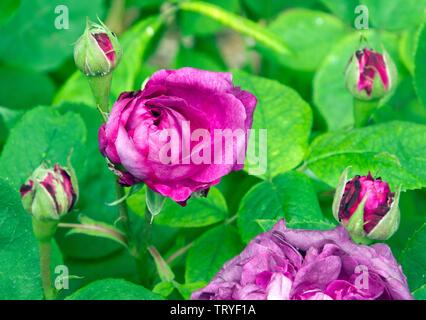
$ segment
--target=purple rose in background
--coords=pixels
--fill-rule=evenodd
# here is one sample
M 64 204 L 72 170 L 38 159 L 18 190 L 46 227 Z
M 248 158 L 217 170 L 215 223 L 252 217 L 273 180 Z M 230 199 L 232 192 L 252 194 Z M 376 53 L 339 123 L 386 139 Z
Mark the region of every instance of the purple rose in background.
M 99 131 L 99 143 L 101 153 L 108 158 L 115 173 L 120 176 L 120 183 L 126 187 L 143 181 L 152 190 L 170 198 L 183 205 L 194 192 L 206 193 L 209 187 L 218 183 L 221 177 L 234 170 L 241 170 L 244 166 L 244 158 L 247 146 L 248 132 L 252 125 L 253 115 L 257 100 L 250 92 L 243 91 L 233 85 L 231 73 L 214 72 L 189 68 L 183 68 L 176 70 L 161 70 L 153 74 L 143 90 L 132 92 L 124 92 L 115 103 L 106 124 L 102 125 Z M 238 132 L 243 135 L 243 143 L 225 144 L 222 139 L 216 142 L 214 138 L 216 130 L 228 131 L 233 133 Z M 221 154 L 216 153 L 216 149 L 221 149 Z
M 370 300 L 413 299 L 406 282 L 406 278 L 388 246 L 382 243 L 367 246 L 354 244 L 343 226 L 339 226 L 331 230 L 325 231 L 294 229 L 286 228 L 284 220 L 279 220 L 271 230 L 255 237 L 241 253 L 226 263 L 207 286 L 193 293 L 190 299 L 199 300 L 204 299 L 223 300 L 230 299 L 234 300 L 261 299 L 306 300 Z

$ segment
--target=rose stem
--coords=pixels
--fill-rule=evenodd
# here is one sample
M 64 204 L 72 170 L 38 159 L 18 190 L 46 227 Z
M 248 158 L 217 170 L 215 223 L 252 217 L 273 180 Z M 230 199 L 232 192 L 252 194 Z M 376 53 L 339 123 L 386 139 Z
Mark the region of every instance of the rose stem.
M 40 256 L 40 263 L 42 282 L 44 294 L 46 300 L 55 300 L 55 294 L 54 290 L 52 286 L 50 262 L 51 258 L 51 241 L 50 241 L 40 242 L 39 240 L 38 244 Z
M 124 27 L 123 22 L 124 24 L 125 4 L 125 0 L 112 0 L 110 8 L 106 19 L 106 23 L 112 31 L 116 33 L 116 34 L 120 34 L 124 31 Z
M 88 77 L 89 83 L 97 105 L 101 113 L 102 119 L 105 123 L 109 112 L 109 102 L 110 90 L 112 78 L 112 72 L 104 76 Z M 120 219 L 123 223 L 124 230 L 128 238 L 129 248 L 134 244 L 134 238 L 132 234 L 129 222 L 129 218 L 126 204 L 125 200 L 119 202 L 118 207 Z M 122 199 L 125 194 L 124 189 L 118 182 L 117 176 L 115 185 L 116 191 L 116 195 L 117 199 Z
M 58 222 L 56 221 L 41 221 L 33 217 L 32 220 L 32 225 L 35 237 L 38 243 L 40 259 L 40 267 L 43 289 L 44 295 L 46 300 L 54 300 L 56 297 L 56 292 L 53 287 L 52 283 L 51 268 L 51 245 L 52 239 L 56 231 Z
M 370 118 L 374 110 L 378 107 L 379 103 L 379 99 L 378 99 L 367 101 L 354 98 L 354 124 L 355 128 L 359 128 L 364 127 Z

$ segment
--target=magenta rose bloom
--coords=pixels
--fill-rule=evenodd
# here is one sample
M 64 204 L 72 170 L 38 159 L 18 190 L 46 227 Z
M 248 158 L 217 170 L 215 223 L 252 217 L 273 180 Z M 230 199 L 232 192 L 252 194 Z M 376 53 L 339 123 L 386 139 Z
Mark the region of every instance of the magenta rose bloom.
M 294 300 L 398 300 L 413 299 L 407 285 L 406 278 L 393 256 L 389 247 L 385 244 L 381 243 L 370 246 L 354 244 L 343 226 L 339 226 L 331 230 L 325 231 L 294 229 L 286 228 L 284 220 L 279 220 L 270 231 L 256 236 L 240 254 L 224 264 L 217 274 L 207 286 L 193 293 L 190 299 L 199 300 L 203 299 L 222 300 L 258 300 L 271 299 Z
M 149 188 L 182 204 L 195 192 L 206 193 L 209 187 L 218 183 L 221 177 L 234 170 L 243 169 L 249 130 L 252 124 L 253 114 L 257 101 L 252 94 L 233 85 L 231 73 L 214 72 L 189 68 L 182 68 L 177 70 L 161 70 L 153 74 L 143 90 L 122 93 L 114 104 L 106 124 L 102 125 L 99 131 L 99 144 L 101 153 L 109 159 L 112 168 L 120 177 L 120 183 L 126 187 L 144 181 Z M 216 132 L 226 132 L 233 134 L 237 133 L 238 139 L 231 138 L 232 144 L 226 143 L 226 139 L 216 139 Z

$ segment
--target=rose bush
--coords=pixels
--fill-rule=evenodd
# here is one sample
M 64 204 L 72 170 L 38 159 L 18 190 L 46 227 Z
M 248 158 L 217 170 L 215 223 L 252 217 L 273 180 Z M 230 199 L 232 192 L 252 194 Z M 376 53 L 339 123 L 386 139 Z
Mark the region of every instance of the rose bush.
M 354 244 L 346 230 L 341 226 L 325 231 L 294 229 L 286 228 L 285 221 L 280 219 L 271 230 L 255 237 L 241 253 L 226 263 L 207 286 L 193 293 L 191 299 L 215 299 L 219 300 L 230 299 L 240 300 L 253 299 L 264 299 L 329 300 L 336 299 L 340 300 L 413 299 L 401 268 L 397 263 L 389 247 L 383 243 L 367 246 Z
M 195 192 L 205 190 L 219 183 L 221 177 L 234 170 L 241 170 L 245 164 L 237 162 L 239 154 L 245 154 L 248 136 L 247 131 L 251 126 L 257 99 L 249 92 L 243 91 L 233 85 L 231 73 L 214 72 L 189 68 L 183 68 L 176 70 L 161 70 L 153 74 L 143 90 L 122 93 L 115 103 L 109 116 L 107 123 L 102 125 L 99 130 L 99 145 L 101 153 L 111 161 L 122 185 L 128 186 L 144 181 L 149 188 L 182 204 Z M 193 139 L 188 145 L 191 151 L 185 150 L 185 128 L 187 124 L 190 136 L 197 130 L 205 130 L 213 138 L 215 130 L 243 130 L 245 143 L 232 143 L 232 149 L 225 149 L 218 162 L 211 151 L 210 156 L 204 154 L 202 163 L 194 163 L 191 159 L 197 151 Z M 171 142 L 163 138 L 164 129 L 178 136 L 178 153 L 167 163 L 162 158 L 162 148 Z M 215 144 L 215 139 L 210 138 L 211 145 L 205 146 L 210 150 L 223 147 L 221 140 Z M 232 152 L 232 162 L 227 161 L 225 156 Z

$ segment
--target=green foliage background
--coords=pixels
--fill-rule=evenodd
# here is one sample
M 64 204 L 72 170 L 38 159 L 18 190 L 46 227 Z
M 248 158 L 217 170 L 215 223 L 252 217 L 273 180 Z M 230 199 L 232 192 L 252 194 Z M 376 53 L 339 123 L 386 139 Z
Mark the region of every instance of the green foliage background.
M 179 1 L 180 10 L 167 11 L 174 3 L 158 0 L 60 0 L 1 0 L 0 12 L 0 299 L 43 299 L 37 245 L 31 230 L 31 220 L 21 206 L 18 189 L 31 172 L 44 160 L 65 165 L 69 151 L 73 148 L 72 163 L 77 173 L 81 194 L 78 205 L 62 222 L 101 224 L 122 231 L 115 206 L 105 205 L 114 201 L 114 179 L 98 150 L 97 133 L 100 121 L 87 81 L 75 68 L 72 56 L 73 44 L 84 29 L 86 16 L 93 20 L 98 16 L 117 32 L 124 51 L 123 60 L 114 73 L 111 97 L 112 103 L 122 91 L 138 89 L 146 78 L 159 69 L 189 66 L 216 71 L 233 71 L 235 84 L 254 93 L 259 100 L 254 117 L 253 129 L 268 129 L 267 172 L 259 176 L 248 174 L 249 164 L 243 171 L 230 173 L 206 198 L 191 199 L 185 209 L 167 199 L 162 212 L 153 220 L 153 243 L 168 268 L 158 268 L 148 252 L 137 260 L 120 243 L 112 239 L 59 229 L 56 235 L 52 265 L 66 264 L 70 273 L 69 288 L 60 292 L 59 299 L 188 299 L 191 292 L 205 285 L 227 260 L 238 254 L 254 236 L 266 230 L 280 218 L 285 218 L 290 228 L 329 229 L 336 225 L 331 213 L 332 192 L 343 169 L 352 164 L 350 175 L 376 173 L 390 183 L 392 191 L 402 184 L 400 229 L 388 242 L 407 276 L 410 289 L 417 299 L 426 299 L 425 281 L 426 147 L 426 55 L 425 0 L 263 0 L 231 0 Z M 352 98 L 344 87 L 343 73 L 347 62 L 359 43 L 359 30 L 354 29 L 354 8 L 361 3 L 369 8 L 369 30 L 362 31 L 372 46 L 384 46 L 397 65 L 399 76 L 398 87 L 383 100 L 366 128 L 353 129 Z M 142 234 L 145 206 L 145 188 L 128 198 L 132 230 L 137 236 Z M 69 29 L 56 29 L 57 5 L 65 5 L 69 11 Z

